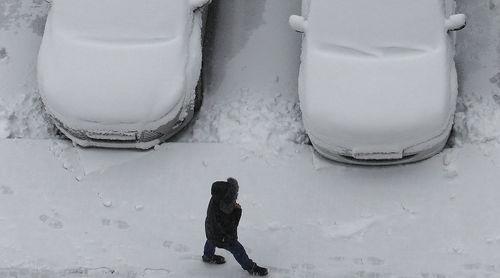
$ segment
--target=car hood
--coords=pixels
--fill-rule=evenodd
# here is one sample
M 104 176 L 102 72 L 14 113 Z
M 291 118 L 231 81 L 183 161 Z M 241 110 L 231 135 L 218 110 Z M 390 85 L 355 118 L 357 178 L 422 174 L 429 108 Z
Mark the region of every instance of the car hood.
M 42 97 L 49 110 L 69 123 L 78 122 L 91 122 L 106 125 L 147 123 L 158 120 L 167 115 L 185 96 L 185 73 L 188 60 L 188 47 L 182 37 L 133 40 L 112 40 L 108 41 L 74 36 L 62 33 L 51 32 L 49 27 L 44 37 L 39 60 L 39 80 Z
M 306 127 L 312 135 L 331 145 L 340 146 L 356 151 L 402 151 L 402 148 L 418 144 L 442 133 L 449 123 L 450 113 L 454 107 L 450 90 L 450 62 L 445 49 L 437 49 L 420 53 L 416 52 L 409 55 L 394 55 L 390 57 L 371 57 L 358 53 L 350 53 L 356 55 L 337 55 L 323 49 L 313 49 L 305 59 L 302 70 L 300 99 Z

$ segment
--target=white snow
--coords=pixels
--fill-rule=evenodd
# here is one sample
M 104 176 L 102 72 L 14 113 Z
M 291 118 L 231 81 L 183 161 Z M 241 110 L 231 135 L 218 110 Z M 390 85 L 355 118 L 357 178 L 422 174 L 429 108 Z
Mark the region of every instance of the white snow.
M 296 93 L 300 48 L 300 36 L 290 31 L 286 23 L 290 14 L 300 14 L 300 1 L 264 1 L 246 2 L 237 0 L 220 6 L 219 1 L 214 1 L 219 10 L 213 33 L 214 38 L 209 40 L 206 73 L 206 88 L 205 105 L 200 114 L 199 118 L 214 119 L 225 113 L 224 109 L 210 109 L 214 105 L 223 102 L 238 102 L 241 98 L 241 91 L 249 91 L 237 110 L 243 111 L 247 102 L 259 103 L 251 95 L 258 95 L 270 104 L 277 93 L 282 93 L 284 103 L 291 101 L 298 104 Z M 459 11 L 469 15 L 468 26 L 458 34 L 457 59 L 461 89 L 455 127 L 455 143 L 496 141 L 500 134 L 499 98 L 497 59 L 497 50 L 500 13 L 496 2 L 468 1 L 458 0 Z M 54 137 L 53 127 L 41 118 L 41 106 L 39 100 L 32 95 L 36 92 L 35 63 L 48 6 L 45 1 L 20 1 L 0 1 L 0 14 L 4 14 L 0 21 L 0 47 L 7 56 L 0 60 L 0 74 L 5 77 L 0 88 L 0 123 L 1 137 L 38 138 Z M 237 131 L 230 137 L 218 136 L 218 128 L 202 126 L 197 129 L 197 138 L 192 138 L 189 132 L 181 141 L 198 141 L 202 138 L 215 138 L 219 142 L 243 141 L 241 133 Z M 274 112 L 284 116 L 291 126 L 300 125 L 296 111 L 279 110 L 275 107 Z M 264 138 L 274 130 L 267 130 L 260 138 Z M 304 128 L 299 128 L 297 136 L 302 136 Z M 226 128 L 226 134 L 230 134 L 233 128 Z M 32 99 L 37 100 L 25 102 L 21 99 Z M 12 114 L 18 120 L 12 122 Z M 277 33 L 281 40 L 275 39 Z M 290 134 L 295 132 L 292 127 Z
M 206 266 L 199 261 L 204 241 L 203 225 L 211 181 L 236 176 L 241 182 L 240 202 L 245 212 L 238 232 L 252 259 L 269 268 L 273 277 L 500 277 L 498 188 L 500 157 L 498 141 L 500 128 L 498 58 L 500 7 L 498 2 L 459 0 L 459 11 L 468 14 L 468 27 L 458 35 L 458 65 L 461 87 L 453 147 L 435 158 L 413 165 L 383 168 L 352 167 L 329 162 L 299 143 L 306 142 L 298 108 L 297 83 L 300 37 L 287 26 L 289 14 L 300 14 L 300 2 L 293 0 L 215 0 L 218 12 L 207 57 L 205 102 L 196 122 L 176 139 L 187 143 L 162 145 L 149 152 L 82 150 L 64 141 L 29 140 L 55 136 L 42 118 L 40 102 L 34 96 L 34 62 L 40 37 L 30 26 L 38 26 L 46 11 L 45 0 L 0 0 L 0 132 L 6 137 L 24 138 L 0 141 L 0 277 L 247 277 L 227 252 L 219 251 L 229 260 L 225 266 Z
M 152 1 L 147 5 L 137 5 L 136 1 L 77 1 L 69 0 L 55 2 L 50 12 L 45 35 L 41 46 L 38 70 L 40 92 L 49 112 L 70 128 L 78 130 L 109 132 L 119 132 L 154 130 L 180 117 L 184 119 L 188 114 L 181 111 L 194 100 L 194 89 L 198 81 L 201 65 L 201 33 L 195 29 L 201 29 L 200 12 L 193 13 L 192 6 L 186 0 L 164 1 L 160 0 Z
M 140 211 L 144 210 L 144 206 L 142 205 L 137 205 L 134 207 L 136 211 Z
M 291 17 L 290 15 L 289 23 L 292 28 L 293 29 L 298 32 L 303 33 L 306 31 L 307 27 L 307 22 L 303 16 L 293 15 Z
M 306 128 L 315 146 L 342 155 L 348 155 L 363 159 L 394 159 L 426 150 L 440 144 L 445 141 L 451 129 L 457 94 L 453 56 L 455 51 L 444 25 L 446 15 L 440 0 L 386 0 L 380 1 L 358 0 L 349 1 L 335 0 L 316 0 L 311 2 L 307 19 L 307 30 L 304 36 L 299 93 Z M 436 141 L 432 147 L 428 142 L 432 140 Z
M 458 15 L 453 15 L 449 17 L 446 21 L 445 25 L 447 29 L 452 31 L 454 30 L 458 30 L 464 28 L 466 24 L 466 15 L 462 14 L 456 14 Z
M 458 151 L 454 149 L 446 149 L 443 153 L 443 164 L 445 173 L 448 178 L 454 178 L 459 175 L 458 174 L 458 170 L 456 164 L 456 162 L 458 158 Z
M 227 178 L 228 173 L 238 178 L 241 186 L 239 202 L 244 210 L 239 234 L 251 257 L 261 264 L 269 267 L 273 277 L 374 277 L 497 277 L 499 266 L 498 238 L 500 227 L 496 220 L 499 212 L 497 178 L 500 153 L 497 148 L 487 160 L 475 145 L 454 149 L 458 153 L 455 163 L 460 175 L 450 182 L 443 172 L 443 154 L 421 163 L 401 167 L 379 168 L 352 167 L 331 163 L 317 171 L 312 163 L 312 149 L 307 146 L 290 146 L 294 155 L 277 155 L 263 160 L 260 156 L 249 154 L 246 160 L 239 159 L 244 147 L 219 144 L 167 144 L 143 157 L 94 172 L 76 182 L 73 171 L 65 170 L 59 157 L 50 152 L 51 141 L 9 140 L 0 143 L 0 185 L 1 236 L 0 273 L 17 273 L 19 277 L 29 277 L 41 271 L 47 271 L 50 277 L 78 277 L 78 272 L 90 271 L 89 277 L 140 277 L 146 270 L 160 269 L 174 277 L 247 277 L 227 252 L 218 251 L 229 259 L 226 265 L 218 267 L 204 265 L 200 260 L 204 239 L 203 223 L 210 194 L 210 185 L 214 180 Z M 75 150 L 62 155 L 82 154 L 86 150 Z M 115 273 L 95 273 L 96 269 Z M 208 167 L 201 166 L 202 161 L 208 161 Z M 137 210 L 137 204 L 144 206 L 144 210 Z
M 127 151 L 125 152 L 112 149 L 89 149 L 84 151 L 80 149 L 77 150 L 79 157 L 79 162 L 82 167 L 85 174 L 86 175 L 105 170 L 108 168 L 122 164 L 131 161 L 139 159 L 149 153 L 142 151 Z
M 455 143 L 486 143 L 490 141 L 498 142 L 500 135 L 500 89 L 499 60 L 500 54 L 498 47 L 500 40 L 498 33 L 500 29 L 500 7 L 498 1 L 459 1 L 459 11 L 467 14 L 468 18 L 467 27 L 461 31 L 457 39 L 457 64 L 459 72 L 460 88 L 455 127 Z
M 260 152 L 274 152 L 280 149 L 282 145 L 293 143 L 303 144 L 308 142 L 302 122 L 297 93 L 297 83 L 300 52 L 300 35 L 290 31 L 288 24 L 288 16 L 300 12 L 300 1 L 250 1 L 238 0 L 229 2 L 213 1 L 216 17 L 207 30 L 208 39 L 205 73 L 205 97 L 203 106 L 194 123 L 177 140 L 183 142 L 244 144 L 253 149 L 260 149 Z M 278 34 L 280 39 L 275 39 Z
M 46 2 L 41 0 L 32 1 L 24 0 L 1 0 L 0 5 L 0 139 L 9 138 L 53 138 L 55 133 L 52 125 L 47 123 L 47 119 L 43 117 L 41 101 L 36 93 L 37 89 L 35 72 L 37 57 L 46 17 L 48 6 Z
M 0 139 L 12 138 L 43 139 L 52 138 L 56 137 L 56 130 L 54 126 L 50 124 L 48 117 L 43 111 L 43 105 L 39 96 L 35 93 L 30 93 L 28 94 L 22 94 L 10 98 L 10 102 L 3 100 L 0 96 Z
M 368 217 L 366 218 L 361 218 L 361 219 L 346 223 L 337 223 L 330 225 L 324 227 L 324 232 L 326 236 L 335 239 L 348 239 L 356 237 L 357 241 L 362 241 L 363 236 L 368 229 L 379 222 L 383 218 L 379 217 Z
M 238 94 L 240 96 L 239 100 L 229 101 L 222 100 L 220 103 L 211 104 L 207 103 L 193 125 L 186 132 L 180 139 L 181 142 L 203 143 L 220 143 L 241 144 L 254 145 L 258 149 L 260 145 L 264 148 L 278 148 L 282 145 L 291 143 L 302 144 L 308 141 L 301 120 L 301 115 L 298 103 L 281 94 L 277 94 L 273 97 L 269 96 L 262 96 L 258 93 L 252 93 L 244 90 Z

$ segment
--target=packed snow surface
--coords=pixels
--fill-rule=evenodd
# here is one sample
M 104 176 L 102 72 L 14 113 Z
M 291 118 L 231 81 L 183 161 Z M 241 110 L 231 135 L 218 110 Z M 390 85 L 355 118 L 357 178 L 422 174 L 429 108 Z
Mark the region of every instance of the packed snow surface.
M 5 140 L 0 143 L 0 249 L 0 277 L 225 277 L 248 277 L 228 252 L 218 250 L 229 261 L 223 266 L 206 265 L 200 261 L 205 238 L 204 223 L 212 182 L 232 176 L 238 178 L 240 185 L 239 202 L 244 210 L 238 236 L 252 259 L 270 269 L 271 277 L 317 277 L 322 278 L 353 277 L 428 277 L 441 278 L 500 277 L 500 234 L 498 196 L 500 192 L 498 186 L 500 155 L 498 147 L 486 156 L 479 147 L 471 145 L 451 150 L 421 163 L 398 167 L 382 168 L 350 167 L 330 162 L 316 155 L 309 146 L 293 145 L 264 159 L 241 145 L 207 144 L 165 144 L 149 152 L 123 151 L 100 152 L 92 149 L 80 149 L 57 140 Z

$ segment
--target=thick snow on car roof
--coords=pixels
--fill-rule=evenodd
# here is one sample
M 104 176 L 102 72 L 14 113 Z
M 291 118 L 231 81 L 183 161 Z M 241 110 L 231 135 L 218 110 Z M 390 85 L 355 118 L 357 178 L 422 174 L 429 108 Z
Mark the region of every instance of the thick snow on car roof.
M 428 48 L 437 44 L 444 27 L 444 20 L 441 0 L 317 0 L 313 0 L 310 7 L 308 35 L 313 40 L 324 43 L 363 49 L 369 51 L 376 47 L 386 48 L 411 46 Z
M 188 44 L 194 24 L 192 10 L 187 0 L 57 0 L 49 15 L 46 31 L 40 53 L 38 74 L 41 93 L 49 111 L 59 119 L 75 129 L 93 129 L 98 123 L 102 125 L 141 125 L 155 122 L 161 119 L 172 120 L 177 112 L 179 105 L 186 97 L 186 91 L 193 92 L 186 84 L 189 53 L 196 53 Z M 188 72 L 196 77 L 193 82 L 197 82 L 198 68 L 195 73 Z M 175 35 L 168 32 L 177 28 Z
M 179 31 L 185 21 L 188 1 L 184 0 L 142 0 L 139 2 L 136 0 L 58 0 L 54 2 L 53 11 L 54 16 L 52 20 L 59 28 L 63 28 L 69 32 L 78 34 L 80 36 L 89 36 L 89 38 L 110 40 L 115 39 L 168 39 L 174 37 Z
M 398 152 L 406 147 L 419 144 L 442 133 L 448 125 L 454 102 L 455 88 L 450 88 L 451 63 L 447 47 L 444 12 L 439 0 L 315 0 L 311 2 L 306 38 L 307 54 L 303 56 L 303 72 L 301 76 L 301 104 L 304 120 L 309 133 L 333 146 L 339 146 L 357 150 L 372 150 L 376 148 Z

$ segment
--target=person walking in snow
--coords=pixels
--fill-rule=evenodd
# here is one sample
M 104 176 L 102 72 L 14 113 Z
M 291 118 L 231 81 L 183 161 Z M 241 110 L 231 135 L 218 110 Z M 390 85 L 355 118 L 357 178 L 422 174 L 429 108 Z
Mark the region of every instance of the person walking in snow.
M 238 240 L 237 230 L 242 213 L 241 207 L 236 201 L 238 196 L 239 186 L 237 180 L 233 178 L 228 178 L 227 181 L 217 181 L 212 184 L 211 191 L 211 198 L 208 206 L 205 224 L 205 229 L 207 240 L 204 247 L 204 253 L 202 257 L 203 262 L 211 264 L 225 264 L 225 258 L 215 254 L 216 247 L 224 249 L 232 253 L 235 258 L 244 270 L 248 271 L 251 275 L 260 276 L 265 276 L 269 273 L 267 269 L 259 266 L 249 258 L 244 248 Z

